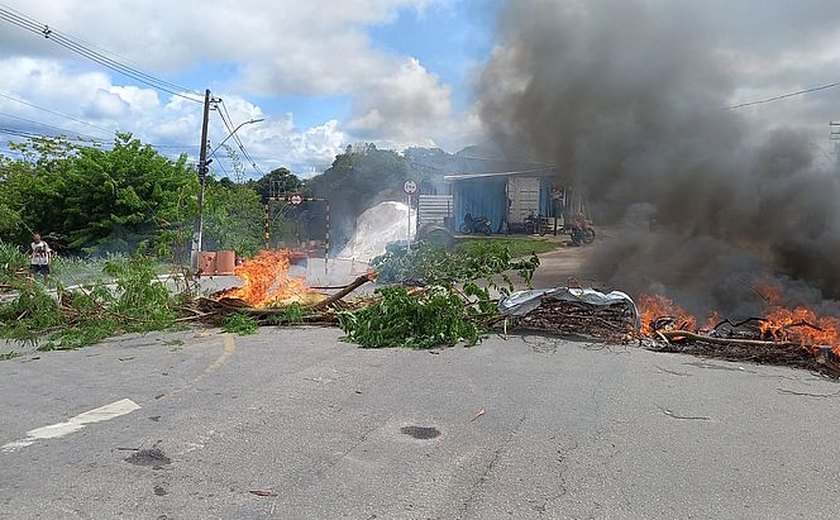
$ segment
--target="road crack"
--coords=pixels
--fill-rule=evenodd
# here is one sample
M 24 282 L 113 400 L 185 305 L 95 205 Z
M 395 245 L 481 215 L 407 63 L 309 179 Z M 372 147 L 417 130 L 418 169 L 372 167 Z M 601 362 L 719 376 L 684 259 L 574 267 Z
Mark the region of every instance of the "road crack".
M 466 499 L 462 505 L 456 518 L 460 519 L 465 517 L 470 507 L 475 500 L 481 488 L 487 480 L 489 476 L 500 461 L 503 454 L 509 447 L 513 440 L 519 432 L 526 418 L 524 413 L 502 444 L 494 451 L 491 459 L 483 471 L 473 483 Z

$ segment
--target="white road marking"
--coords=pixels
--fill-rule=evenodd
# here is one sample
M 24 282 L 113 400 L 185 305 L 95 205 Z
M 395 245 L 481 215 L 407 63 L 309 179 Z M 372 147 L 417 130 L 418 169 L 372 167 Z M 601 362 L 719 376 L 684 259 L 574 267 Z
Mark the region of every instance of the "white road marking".
M 39 440 L 59 438 L 81 430 L 87 425 L 112 419 L 132 412 L 141 408 L 138 404 L 128 398 L 82 413 L 63 422 L 27 431 L 27 438 L 5 444 L 0 449 L 5 453 L 10 453 L 33 444 Z

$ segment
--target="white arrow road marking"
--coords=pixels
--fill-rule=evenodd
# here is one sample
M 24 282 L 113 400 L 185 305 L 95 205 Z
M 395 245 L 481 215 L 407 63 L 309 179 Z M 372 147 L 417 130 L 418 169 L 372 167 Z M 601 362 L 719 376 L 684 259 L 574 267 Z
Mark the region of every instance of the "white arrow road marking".
M 141 408 L 138 404 L 129 399 L 124 399 L 95 409 L 84 412 L 64 422 L 33 429 L 27 432 L 27 438 L 5 444 L 0 449 L 5 453 L 10 453 L 33 444 L 39 440 L 59 438 L 81 430 L 87 425 L 112 419 L 132 412 Z

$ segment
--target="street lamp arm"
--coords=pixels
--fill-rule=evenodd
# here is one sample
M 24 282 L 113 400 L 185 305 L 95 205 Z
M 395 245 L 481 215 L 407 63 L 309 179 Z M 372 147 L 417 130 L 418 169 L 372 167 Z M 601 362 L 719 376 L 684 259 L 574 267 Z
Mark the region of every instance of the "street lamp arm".
M 258 119 L 253 119 L 245 121 L 236 126 L 230 134 L 226 137 L 211 151 L 210 155 L 215 154 L 217 150 L 223 146 L 225 142 L 231 138 L 239 129 L 246 125 L 251 124 L 262 122 L 266 119 L 260 118 Z

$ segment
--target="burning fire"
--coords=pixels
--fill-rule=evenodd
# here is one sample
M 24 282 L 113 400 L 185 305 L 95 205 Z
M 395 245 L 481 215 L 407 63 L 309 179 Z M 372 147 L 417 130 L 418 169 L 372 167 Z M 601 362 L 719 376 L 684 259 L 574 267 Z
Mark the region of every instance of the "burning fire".
M 655 323 L 662 318 L 675 318 L 671 328 L 676 329 L 693 331 L 696 327 L 696 318 L 686 311 L 686 310 L 669 299 L 661 295 L 643 295 L 639 300 L 639 308 L 642 326 L 641 327 L 641 333 L 646 336 L 653 336 L 656 330 Z
M 836 353 L 840 354 L 840 319 L 831 317 L 817 315 L 814 311 L 805 307 L 797 307 L 792 310 L 778 306 L 773 306 L 768 309 L 759 325 L 762 335 L 775 341 L 783 341 L 799 343 L 803 345 L 815 345 L 832 346 Z
M 236 267 L 235 274 L 244 280 L 244 286 L 230 289 L 223 293 L 221 297 L 241 299 L 253 307 L 260 308 L 280 303 L 289 303 L 312 299 L 319 294 L 307 287 L 304 279 L 289 276 L 289 268 L 291 264 L 289 252 L 285 250 L 267 250 L 261 252 L 253 258 Z
M 770 341 L 795 343 L 816 348 L 822 346 L 831 347 L 836 354 L 840 355 L 840 318 L 820 315 L 812 309 L 801 306 L 790 309 L 778 304 L 782 299 L 781 292 L 771 286 L 761 287 L 761 293 L 769 305 L 756 323 L 762 339 Z M 697 333 L 697 319 L 676 303 L 661 295 L 644 295 L 639 300 L 638 304 L 641 320 L 641 335 L 653 336 L 658 329 L 682 330 Z M 700 331 L 711 331 L 721 319 L 715 310 Z

